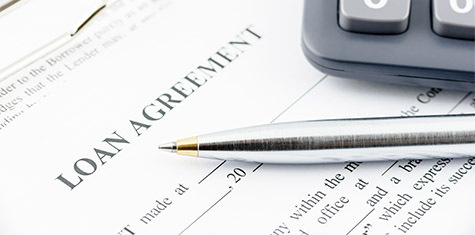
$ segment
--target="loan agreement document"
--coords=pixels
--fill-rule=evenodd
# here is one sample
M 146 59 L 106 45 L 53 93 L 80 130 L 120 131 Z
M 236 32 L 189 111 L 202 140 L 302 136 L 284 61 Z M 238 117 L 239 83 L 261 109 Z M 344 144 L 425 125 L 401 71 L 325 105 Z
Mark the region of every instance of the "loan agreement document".
M 423 160 L 405 160 L 373 163 L 349 162 L 338 164 L 288 166 L 196 159 L 158 152 L 158 144 L 182 137 L 251 125 L 307 119 L 378 116 L 404 116 L 475 112 L 475 99 L 471 93 L 449 91 L 436 88 L 420 88 L 361 82 L 326 76 L 309 65 L 300 49 L 301 1 L 253 1 L 119 0 L 107 8 L 74 40 L 0 83 L 0 234 L 16 235 L 31 234 L 99 234 L 131 235 L 152 234 L 467 234 L 473 234 L 475 166 L 475 158 Z

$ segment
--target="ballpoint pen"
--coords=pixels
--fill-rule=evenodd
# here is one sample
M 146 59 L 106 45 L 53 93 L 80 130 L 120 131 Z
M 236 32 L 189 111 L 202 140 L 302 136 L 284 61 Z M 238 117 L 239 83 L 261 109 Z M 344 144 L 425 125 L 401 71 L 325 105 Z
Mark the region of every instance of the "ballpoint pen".
M 271 124 L 225 131 L 192 137 L 165 144 L 160 145 L 159 149 L 184 155 L 197 157 L 265 163 L 301 164 L 343 162 L 348 161 L 378 161 L 405 159 L 450 158 L 475 156 L 475 114 L 461 114 L 459 115 L 444 115 L 405 117 L 392 117 L 324 120 L 294 122 Z
M 0 63 L 0 81 L 5 79 L 49 54 L 55 50 L 68 43 L 80 33 L 81 33 L 86 25 L 107 6 L 112 4 L 116 0 L 96 0 L 95 5 L 91 5 L 87 12 L 82 12 L 81 17 L 77 19 L 77 21 L 70 25 L 68 29 L 64 31 L 60 30 L 43 45 L 37 48 L 34 48 L 26 54 L 20 54 L 11 61 Z M 18 0 L 9 0 L 0 6 L 0 12 L 14 7 L 24 1 Z M 13 40 L 25 40 L 22 38 L 13 38 Z

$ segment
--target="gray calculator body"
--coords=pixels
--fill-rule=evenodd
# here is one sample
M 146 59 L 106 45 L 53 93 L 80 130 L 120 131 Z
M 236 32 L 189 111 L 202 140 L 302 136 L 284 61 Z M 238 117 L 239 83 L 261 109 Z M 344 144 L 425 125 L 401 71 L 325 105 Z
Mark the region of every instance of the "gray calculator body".
M 409 0 L 410 10 L 407 15 L 406 21 L 396 25 L 385 25 L 371 29 L 370 26 L 367 32 L 355 32 L 341 27 L 351 26 L 357 30 L 366 28 L 365 23 L 352 22 L 351 12 L 340 12 L 342 0 L 305 0 L 304 13 L 302 43 L 303 50 L 308 60 L 318 69 L 328 74 L 343 77 L 393 83 L 463 90 L 475 90 L 475 41 L 471 38 L 475 31 L 471 30 L 459 31 L 466 34 L 459 37 L 456 33 L 454 37 L 441 36 L 433 30 L 440 30 L 440 25 L 434 25 L 433 12 L 434 0 Z M 379 28 L 386 28 L 392 30 L 400 31 L 396 33 L 370 31 Z M 369 0 L 374 4 L 378 4 L 378 0 Z M 341 19 L 343 13 L 347 20 Z M 348 0 L 364 2 L 364 0 Z M 389 2 L 402 0 L 387 0 Z M 448 30 L 442 26 L 442 30 Z M 401 18 L 406 15 L 400 14 Z M 475 9 L 471 10 L 475 13 Z

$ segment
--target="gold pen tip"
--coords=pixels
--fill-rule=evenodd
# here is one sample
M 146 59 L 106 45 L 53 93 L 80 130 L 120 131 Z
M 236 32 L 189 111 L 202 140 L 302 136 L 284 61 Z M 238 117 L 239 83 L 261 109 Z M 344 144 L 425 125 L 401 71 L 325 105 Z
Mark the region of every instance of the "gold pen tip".
M 158 146 L 158 149 L 164 151 L 168 152 L 172 152 L 173 153 L 177 151 L 177 149 L 176 142 L 168 142 L 170 143 L 165 143 Z

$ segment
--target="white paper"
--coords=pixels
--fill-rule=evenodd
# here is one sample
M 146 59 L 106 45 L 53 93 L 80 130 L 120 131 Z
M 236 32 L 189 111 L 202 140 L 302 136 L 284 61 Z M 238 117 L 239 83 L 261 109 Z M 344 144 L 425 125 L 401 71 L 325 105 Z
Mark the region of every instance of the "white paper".
M 265 123 L 307 119 L 398 115 L 411 109 L 423 114 L 474 112 L 473 96 L 466 93 L 372 83 L 329 77 L 317 71 L 306 61 L 300 47 L 301 2 L 277 1 L 156 1 L 116 1 L 83 34 L 37 63 L 2 82 L 0 137 L 1 148 L 0 179 L 0 234 L 289 234 L 470 234 L 474 208 L 470 201 L 475 195 L 472 185 L 475 179 L 474 173 L 467 171 L 456 185 L 447 180 L 469 159 L 451 160 L 422 190 L 416 190 L 413 185 L 439 160 L 425 160 L 408 172 L 398 166 L 408 165 L 408 160 L 401 160 L 385 173 L 394 162 L 364 163 L 345 169 L 348 163 L 336 164 L 291 166 L 225 162 L 176 156 L 158 151 L 158 144 L 179 138 L 215 131 Z M 405 233 L 397 229 L 420 204 L 431 196 L 437 203 Z M 413 198 L 388 221 L 378 219 L 397 198 L 397 194 L 407 194 Z M 297 219 L 292 218 L 302 202 L 319 191 L 325 194 L 321 201 Z M 340 210 L 329 218 L 319 220 L 326 205 L 333 205 L 337 200 L 348 201 Z M 198 86 L 184 79 L 191 71 L 209 80 Z M 325 185 L 325 179 L 332 180 L 338 173 L 345 178 L 333 189 Z M 443 185 L 451 187 L 441 198 L 430 191 Z M 373 208 L 366 201 L 379 191 L 383 196 Z M 216 72 L 197 68 L 210 65 L 210 57 L 225 67 L 214 64 Z M 157 121 L 147 120 L 143 111 L 155 120 L 160 117 L 157 106 L 167 113 Z M 172 89 L 184 86 L 185 98 Z M 232 45 L 228 42 L 245 40 L 249 45 Z M 174 108 L 165 107 L 156 99 L 161 99 Z M 429 92 L 432 97 L 428 103 L 421 103 L 418 98 L 425 102 Z M 42 66 L 46 69 L 38 73 L 33 70 Z M 204 76 L 203 71 L 208 71 L 212 78 Z M 61 175 L 70 185 L 58 179 Z M 163 94 L 171 94 L 171 102 Z M 394 176 L 401 182 L 394 184 Z
M 104 4 L 101 0 L 84 0 L 80 1 L 66 0 L 21 0 L 0 13 L 0 30 L 2 33 L 0 48 L 2 55 L 0 58 L 0 73 L 9 66 L 39 50 L 47 44 L 52 44 L 54 40 L 75 33 L 76 29 L 100 7 Z M 11 74 L 1 74 L 3 80 L 3 76 Z

